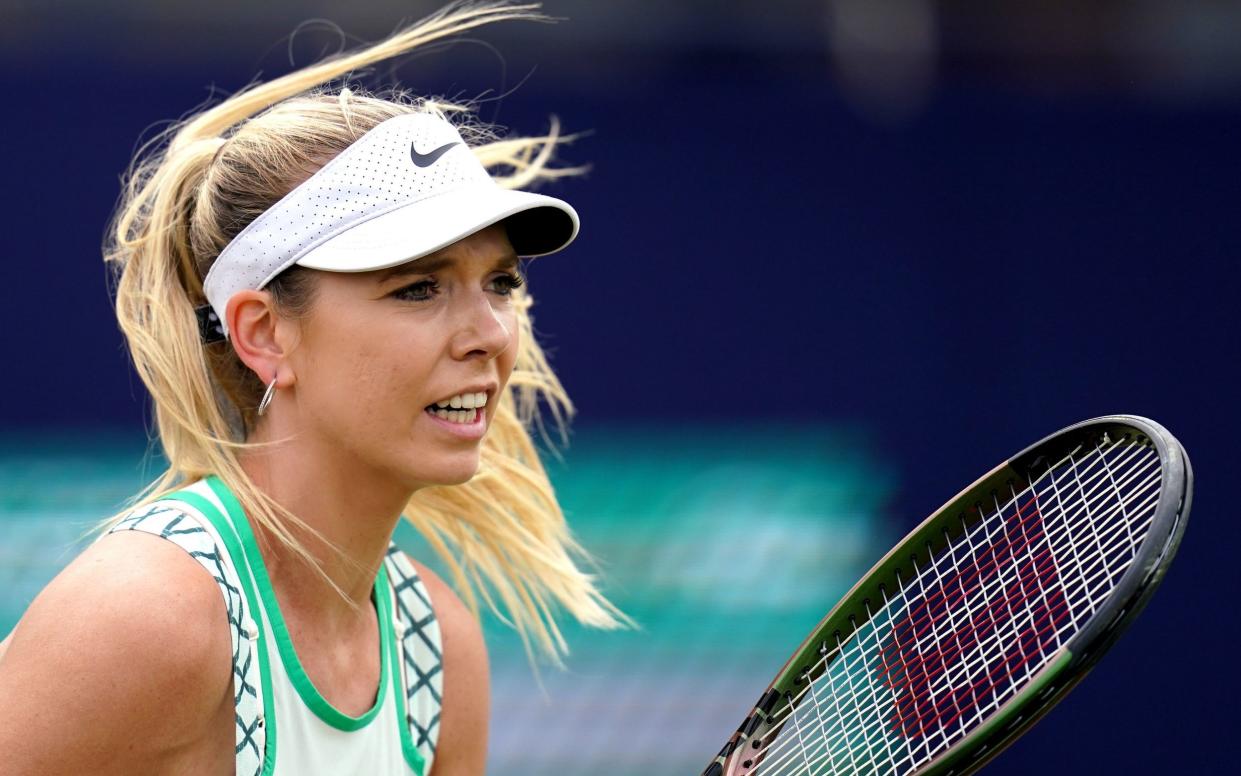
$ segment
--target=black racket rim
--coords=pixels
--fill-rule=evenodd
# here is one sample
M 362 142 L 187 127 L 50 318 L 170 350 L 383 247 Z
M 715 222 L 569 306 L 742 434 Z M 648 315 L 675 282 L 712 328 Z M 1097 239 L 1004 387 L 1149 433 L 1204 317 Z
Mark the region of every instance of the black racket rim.
M 1191 505 L 1193 477 L 1189 459 L 1179 442 L 1161 425 L 1143 416 L 1116 414 L 1089 419 L 1064 428 L 1032 444 L 949 500 L 891 549 L 829 612 L 799 647 L 705 771 L 703 776 L 717 776 L 725 772 L 724 766 L 739 762 L 748 743 L 755 743 L 784 723 L 775 719 L 782 698 L 787 698 L 799 665 L 826 634 L 840 635 L 850 622 L 855 632 L 860 625 L 851 614 L 877 597 L 894 567 L 898 571 L 909 550 L 919 549 L 947 515 L 962 512 L 982 494 L 992 491 L 998 481 L 1026 481 L 1026 474 L 1045 464 L 1048 468 L 1084 442 L 1131 440 L 1154 447 L 1160 461 L 1160 498 L 1146 534 L 1135 552 L 1133 561 L 1091 619 L 1060 648 L 1058 657 L 1050 661 L 1035 679 L 956 742 L 929 762 L 907 773 L 911 776 L 960 776 L 977 771 L 1051 709 L 1087 673 L 1144 608 L 1163 577 L 1181 542 Z
M 986 721 L 932 761 L 911 772 L 908 776 L 966 776 L 977 772 L 1041 719 L 1087 675 L 1143 610 L 1166 573 L 1182 539 L 1192 503 L 1193 482 L 1192 467 L 1182 446 L 1163 426 L 1148 418 L 1131 415 L 1110 415 L 1083 421 L 1046 437 L 1010 459 L 1010 466 L 1017 471 L 1032 470 L 1041 455 L 1058 459 L 1083 438 L 1102 438 L 1102 434 L 1137 435 L 1150 441 L 1159 456 L 1161 470 L 1160 499 L 1146 536 L 1138 547 L 1134 559 L 1100 609 L 1061 649 L 1069 659 L 1047 665 L 1047 675 L 1031 682 L 1032 703 L 1011 703 L 993 713 L 997 724 L 988 725 Z M 1012 716 L 1019 706 L 1023 714 Z
M 1072 439 L 1081 435 L 1109 433 L 1131 434 L 1135 432 L 1151 442 L 1159 457 L 1161 469 L 1161 497 L 1147 533 L 1135 554 L 1134 562 L 1124 573 L 1106 602 L 1085 626 L 1066 643 L 1065 648 L 1075 656 L 1074 667 L 1086 660 L 1098 645 L 1109 645 L 1140 612 L 1161 580 L 1176 552 L 1182 539 L 1192 500 L 1192 474 L 1187 455 L 1177 440 L 1162 425 L 1144 417 L 1128 415 L 1112 415 L 1084 421 L 1047 437 L 1011 459 L 1014 468 L 1028 468 L 1040 451 L 1054 451 L 1058 437 Z

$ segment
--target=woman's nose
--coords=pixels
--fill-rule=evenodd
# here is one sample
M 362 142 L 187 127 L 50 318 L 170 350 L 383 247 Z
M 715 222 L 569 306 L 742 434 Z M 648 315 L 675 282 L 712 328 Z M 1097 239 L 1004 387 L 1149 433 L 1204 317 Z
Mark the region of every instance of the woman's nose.
M 515 315 L 508 306 L 498 308 L 488 291 L 478 289 L 461 302 L 460 323 L 453 345 L 454 357 L 465 358 L 475 353 L 480 353 L 491 359 L 510 346 L 515 324 Z

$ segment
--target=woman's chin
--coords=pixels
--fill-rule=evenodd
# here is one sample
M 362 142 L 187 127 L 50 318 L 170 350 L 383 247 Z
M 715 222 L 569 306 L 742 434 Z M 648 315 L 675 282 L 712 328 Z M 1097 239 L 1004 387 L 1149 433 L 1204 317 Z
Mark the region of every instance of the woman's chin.
M 445 465 L 437 467 L 433 470 L 423 468 L 416 472 L 407 472 L 407 478 L 415 487 L 460 485 L 470 481 L 477 474 L 479 467 L 478 455 L 474 455 L 467 460 L 462 460 L 456 465 Z
M 477 467 L 474 467 L 467 472 L 463 471 L 453 476 L 446 478 L 438 484 L 445 485 L 460 485 L 468 482 L 473 479 L 477 472 Z

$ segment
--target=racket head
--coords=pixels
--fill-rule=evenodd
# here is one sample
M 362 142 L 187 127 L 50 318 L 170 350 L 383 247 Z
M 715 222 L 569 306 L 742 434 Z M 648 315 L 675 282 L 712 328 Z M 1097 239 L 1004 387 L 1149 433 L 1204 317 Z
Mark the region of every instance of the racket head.
M 704 772 L 705 776 L 778 776 L 795 773 L 967 774 L 980 768 L 1065 696 L 1134 620 L 1164 576 L 1181 540 L 1192 501 L 1192 468 L 1182 446 L 1158 423 L 1138 416 L 1114 415 L 1083 421 L 1037 441 L 960 492 L 906 536 L 853 587 L 806 638 Z M 1008 610 L 1016 623 L 1014 600 L 1023 606 L 1031 624 L 1006 636 L 1020 654 L 1005 646 L 997 671 L 983 663 L 988 709 L 983 710 L 976 682 L 967 694 L 931 690 L 974 658 L 964 633 L 979 634 L 993 621 L 988 642 L 1006 643 L 997 611 Z M 871 694 L 870 707 L 859 703 L 853 716 L 839 709 L 842 696 L 854 700 L 860 686 Z M 900 758 L 893 752 L 895 739 L 926 739 L 927 745 Z M 952 607 L 989 601 L 983 618 L 968 613 L 957 622 Z M 941 631 L 925 652 L 921 646 L 936 629 Z M 982 547 L 973 546 L 981 533 L 993 537 Z M 942 650 L 944 618 L 951 645 Z M 1060 490 L 1077 487 L 1078 501 Z M 911 579 L 923 580 L 919 588 L 907 587 Z M 1036 589 L 1043 601 L 1031 605 Z M 821 737 L 822 747 L 807 745 Z M 1003 682 L 992 681 L 1007 669 Z

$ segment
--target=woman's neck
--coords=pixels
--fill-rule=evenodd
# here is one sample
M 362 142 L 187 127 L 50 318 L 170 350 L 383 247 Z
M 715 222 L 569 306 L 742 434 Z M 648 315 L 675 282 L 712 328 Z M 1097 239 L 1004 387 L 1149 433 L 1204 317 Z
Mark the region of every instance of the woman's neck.
M 369 604 L 375 577 L 386 553 L 394 529 L 412 492 L 372 469 L 351 463 L 337 450 L 302 436 L 267 448 L 246 451 L 239 457 L 242 468 L 258 488 L 305 523 L 310 530 L 289 524 L 290 533 L 308 550 L 322 570 L 348 597 L 347 603 L 309 563 L 260 525 L 253 525 L 264 560 L 283 607 L 291 607 L 329 627 L 335 622 L 346 628 Z M 249 441 L 266 442 L 256 434 Z

